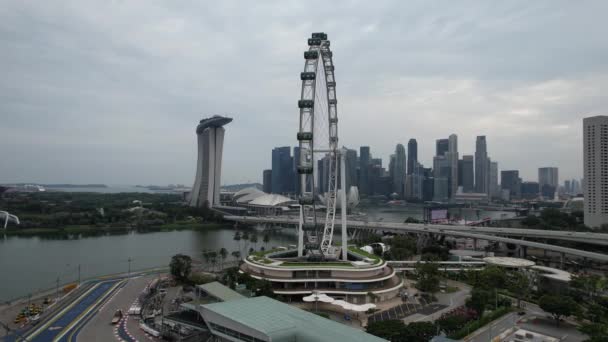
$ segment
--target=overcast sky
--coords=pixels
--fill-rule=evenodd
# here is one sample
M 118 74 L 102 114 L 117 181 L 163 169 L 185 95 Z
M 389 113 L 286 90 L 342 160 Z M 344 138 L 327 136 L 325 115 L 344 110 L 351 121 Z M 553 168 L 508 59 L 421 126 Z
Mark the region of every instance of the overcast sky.
M 524 180 L 536 180 L 538 166 L 559 166 L 560 180 L 582 176 L 582 117 L 608 114 L 608 38 L 608 1 L 223 1 L 50 1 L 0 0 L 0 182 L 143 184 L 193 183 L 196 160 L 196 125 L 200 119 L 219 113 L 235 118 L 226 128 L 222 184 L 261 181 L 262 170 L 270 167 L 272 147 L 296 144 L 300 74 L 304 61 L 302 55 L 311 32 L 324 31 L 330 37 L 336 68 L 340 144 L 353 148 L 369 144 L 374 156 L 383 158 L 385 166 L 396 145 L 417 138 L 421 163 L 430 167 L 436 139 L 458 134 L 460 154 L 473 154 L 476 135 L 487 135 L 489 156 L 499 162 L 499 169 L 519 169 Z

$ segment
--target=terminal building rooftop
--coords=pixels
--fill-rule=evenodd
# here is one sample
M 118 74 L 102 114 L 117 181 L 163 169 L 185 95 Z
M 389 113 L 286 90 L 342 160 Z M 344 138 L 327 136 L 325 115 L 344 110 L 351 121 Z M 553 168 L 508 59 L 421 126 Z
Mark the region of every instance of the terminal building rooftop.
M 202 305 L 200 311 L 205 321 L 214 335 L 230 341 L 277 342 L 295 341 L 302 342 L 335 341 L 372 342 L 385 340 L 356 329 L 291 306 L 267 297 L 255 297 L 251 298 L 237 299 L 225 302 Z

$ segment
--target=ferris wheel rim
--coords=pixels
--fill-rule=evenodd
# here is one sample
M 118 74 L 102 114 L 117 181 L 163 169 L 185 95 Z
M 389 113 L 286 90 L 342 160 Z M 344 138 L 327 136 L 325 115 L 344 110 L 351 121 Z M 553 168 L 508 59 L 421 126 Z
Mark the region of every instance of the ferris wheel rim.
M 304 54 L 306 60 L 304 70 L 301 74 L 302 85 L 299 104 L 300 110 L 300 119 L 298 133 L 298 138 L 300 145 L 300 157 L 298 171 L 306 171 L 310 176 L 310 192 L 307 191 L 306 176 L 300 176 L 301 198 L 308 196 L 313 198 L 300 203 L 300 233 L 301 235 L 309 215 L 312 211 L 314 229 L 307 234 L 307 251 L 317 246 L 322 255 L 326 255 L 331 247 L 335 222 L 336 203 L 338 188 L 337 180 L 338 156 L 338 138 L 336 85 L 334 72 L 333 55 L 330 48 L 330 43 L 325 33 L 313 33 L 312 38 L 308 40 L 309 48 Z M 317 224 L 317 211 L 314 204 L 315 190 L 315 165 L 318 155 L 326 153 L 330 156 L 327 177 L 326 212 L 321 242 L 309 243 L 313 236 L 318 239 L 316 228 Z M 321 150 L 315 150 L 315 118 L 321 115 L 326 117 L 328 126 L 327 143 L 327 149 Z M 326 102 L 322 106 L 318 106 L 318 91 L 325 91 Z M 324 89 L 317 89 L 319 77 L 319 65 L 322 69 Z M 304 140 L 305 136 L 311 140 Z M 302 155 L 309 152 L 309 156 Z M 299 248 L 299 257 L 302 252 Z M 321 113 L 317 114 L 317 108 Z

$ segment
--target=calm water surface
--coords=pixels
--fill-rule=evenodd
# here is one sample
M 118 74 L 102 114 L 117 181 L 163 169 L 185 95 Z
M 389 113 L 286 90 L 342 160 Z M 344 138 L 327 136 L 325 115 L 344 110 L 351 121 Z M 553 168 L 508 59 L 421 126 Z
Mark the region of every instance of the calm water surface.
M 80 263 L 82 279 L 108 274 L 127 272 L 129 265 L 128 259 L 131 258 L 131 270 L 135 270 L 169 265 L 170 257 L 178 253 L 189 254 L 201 260 L 201 250 L 217 250 L 224 246 L 230 252 L 240 249 L 244 252 L 254 245 L 242 240 L 240 244 L 233 239 L 235 230 L 230 225 L 225 228 L 202 231 L 184 231 L 137 233 L 88 237 L 8 237 L 0 235 L 0 302 L 55 287 L 58 276 L 62 284 L 76 281 L 78 276 L 78 267 Z M 407 217 L 422 218 L 422 207 L 362 207 L 357 209 L 365 213 L 370 221 L 403 222 Z M 296 243 L 295 229 L 284 229 L 270 234 L 270 241 L 267 245 L 262 242 L 263 232 L 258 232 L 257 250 L 261 247 L 285 246 Z M 478 220 L 485 217 L 497 218 L 511 213 L 487 212 L 471 209 L 451 209 L 450 214 L 470 220 Z

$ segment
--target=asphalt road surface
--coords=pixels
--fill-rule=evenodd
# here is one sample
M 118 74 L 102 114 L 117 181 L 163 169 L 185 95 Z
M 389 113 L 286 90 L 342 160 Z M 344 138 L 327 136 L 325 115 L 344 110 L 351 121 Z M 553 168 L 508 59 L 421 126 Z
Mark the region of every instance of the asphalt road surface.
M 29 341 L 34 342 L 59 341 L 72 341 L 86 322 L 95 315 L 96 310 L 100 307 L 102 303 L 106 300 L 124 284 L 123 280 L 114 279 L 114 280 L 99 281 L 94 284 L 87 290 L 68 304 L 55 314 L 47 317 L 28 332 L 25 335 Z M 7 341 L 11 341 L 15 339 L 7 339 Z
M 111 324 L 111 320 L 116 310 L 121 309 L 126 314 L 131 305 L 143 290 L 148 283 L 157 276 L 152 275 L 130 279 L 122 289 L 97 311 L 95 316 L 86 324 L 77 336 L 77 341 L 81 341 L 85 342 L 92 341 L 115 341 L 114 328 Z

